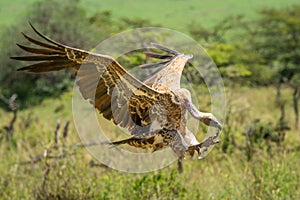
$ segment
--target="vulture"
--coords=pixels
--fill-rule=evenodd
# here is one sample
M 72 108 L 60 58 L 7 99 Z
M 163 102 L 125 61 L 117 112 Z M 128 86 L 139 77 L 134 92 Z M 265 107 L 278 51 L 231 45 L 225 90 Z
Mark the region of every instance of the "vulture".
M 11 57 L 12 59 L 24 61 L 35 61 L 36 63 L 18 69 L 18 71 L 24 71 L 32 73 L 40 73 L 68 69 L 72 69 L 76 76 L 76 83 L 83 98 L 90 102 L 99 112 L 105 119 L 110 120 L 116 125 L 128 129 L 131 135 L 128 139 L 109 143 L 115 145 L 127 144 L 139 148 L 148 149 L 152 151 L 156 151 L 170 146 L 178 158 L 178 171 L 182 172 L 182 161 L 186 153 L 193 155 L 196 151 L 200 156 L 202 148 L 206 148 L 219 142 L 217 138 L 222 128 L 221 124 L 213 114 L 199 111 L 193 103 L 191 99 L 191 94 L 189 90 L 180 87 L 180 82 L 183 69 L 192 55 L 186 55 L 158 44 L 152 43 L 149 45 L 164 53 L 150 52 L 151 51 L 144 52 L 146 56 L 157 59 L 162 62 L 141 65 L 140 68 L 158 68 L 155 72 L 145 80 L 139 80 L 125 70 L 119 62 L 110 56 L 91 52 L 67 46 L 51 39 L 42 34 L 30 24 L 35 33 L 42 39 L 36 40 L 23 33 L 24 38 L 36 46 L 32 47 L 17 44 L 21 49 L 32 54 L 31 56 Z M 217 131 L 215 136 L 211 136 L 201 143 L 198 142 L 195 136 L 187 127 L 188 112 L 193 117 L 208 126 L 215 127 Z

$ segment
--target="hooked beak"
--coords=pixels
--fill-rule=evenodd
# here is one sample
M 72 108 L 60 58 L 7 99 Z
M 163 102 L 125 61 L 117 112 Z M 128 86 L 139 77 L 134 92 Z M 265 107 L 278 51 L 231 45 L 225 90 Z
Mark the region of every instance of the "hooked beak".
M 201 120 L 201 121 L 208 126 L 211 126 L 216 128 L 220 131 L 222 130 L 222 126 L 220 122 L 218 122 L 218 120 L 214 117 L 216 116 L 214 116 L 210 113 L 205 117 Z

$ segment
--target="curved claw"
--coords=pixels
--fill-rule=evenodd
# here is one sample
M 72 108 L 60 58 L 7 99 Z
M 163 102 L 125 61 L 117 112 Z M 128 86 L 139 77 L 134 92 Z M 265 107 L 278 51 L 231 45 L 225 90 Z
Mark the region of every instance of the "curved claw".
M 200 150 L 204 149 L 204 151 L 208 149 L 209 147 L 214 145 L 220 143 L 220 140 L 215 140 L 219 135 L 219 131 L 215 134 L 217 135 L 211 136 L 204 141 L 199 144 L 191 146 L 188 147 L 187 151 L 189 152 L 193 151 L 197 151 L 199 159 L 201 157 L 202 151 Z

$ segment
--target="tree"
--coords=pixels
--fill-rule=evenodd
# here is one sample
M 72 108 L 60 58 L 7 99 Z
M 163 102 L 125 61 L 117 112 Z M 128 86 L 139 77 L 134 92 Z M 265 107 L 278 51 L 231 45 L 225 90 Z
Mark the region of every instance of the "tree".
M 234 82 L 238 82 L 244 84 L 264 85 L 269 83 L 269 73 L 261 73 L 261 70 L 269 72 L 268 67 L 263 64 L 259 54 L 253 50 L 249 44 L 249 40 L 250 36 L 248 35 L 249 21 L 245 21 L 243 16 L 231 16 L 222 20 L 218 23 L 210 28 L 206 28 L 200 25 L 197 25 L 193 23 L 189 25 L 189 31 L 193 38 L 194 38 L 202 44 L 214 61 L 219 69 L 222 76 L 226 79 L 234 80 Z
M 289 86 L 293 89 L 293 101 L 295 116 L 295 126 L 298 127 L 299 121 L 299 108 L 298 108 L 300 92 L 300 53 L 300 5 L 280 10 L 274 9 L 265 9 L 260 11 L 260 18 L 254 21 L 256 29 L 253 31 L 252 44 L 255 50 L 261 55 L 264 60 L 264 63 L 275 69 L 278 73 L 277 77 L 277 86 L 278 96 L 280 93 L 281 84 L 285 84 Z

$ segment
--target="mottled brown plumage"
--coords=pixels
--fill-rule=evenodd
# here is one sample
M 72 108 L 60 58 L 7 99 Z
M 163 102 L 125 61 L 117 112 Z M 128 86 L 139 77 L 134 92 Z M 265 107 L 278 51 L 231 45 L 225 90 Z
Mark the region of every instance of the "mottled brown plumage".
M 34 64 L 18 69 L 20 71 L 24 71 L 36 73 L 60 70 L 69 68 L 74 70 L 76 74 L 76 82 L 83 97 L 89 101 L 107 120 L 112 120 L 115 124 L 128 129 L 133 137 L 131 138 L 111 143 L 115 145 L 126 144 L 137 147 L 150 149 L 154 151 L 170 146 L 174 151 L 178 157 L 179 171 L 182 170 L 181 162 L 186 151 L 194 152 L 199 150 L 203 145 L 198 142 L 193 134 L 186 127 L 188 111 L 194 117 L 198 119 L 207 125 L 216 127 L 221 131 L 221 125 L 212 114 L 199 112 L 196 107 L 192 104 L 190 94 L 188 90 L 180 88 L 180 80 L 182 71 L 186 63 L 192 56 L 182 54 L 157 44 L 153 44 L 154 47 L 166 53 L 167 54 L 161 54 L 146 52 L 147 56 L 164 60 L 160 63 L 143 65 L 142 68 L 155 68 L 159 64 L 164 67 L 158 70 L 149 78 L 143 82 L 140 81 L 127 72 L 116 60 L 109 56 L 90 52 L 66 46 L 50 39 L 40 33 L 32 26 L 33 29 L 45 42 L 38 41 L 29 37 L 23 33 L 24 37 L 32 43 L 38 46 L 38 48 L 28 47 L 18 44 L 20 48 L 35 55 L 31 56 L 12 57 L 12 59 L 27 61 L 38 61 L 38 63 Z

